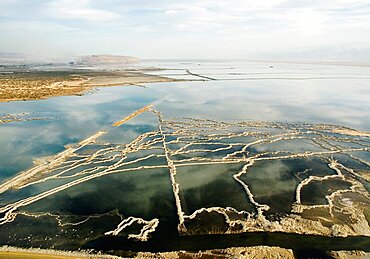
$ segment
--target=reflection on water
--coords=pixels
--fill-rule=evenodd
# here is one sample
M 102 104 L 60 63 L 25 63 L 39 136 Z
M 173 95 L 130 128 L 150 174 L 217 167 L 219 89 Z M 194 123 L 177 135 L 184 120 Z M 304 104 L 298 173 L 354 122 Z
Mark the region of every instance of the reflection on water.
M 328 236 L 370 235 L 369 219 L 370 211 L 369 181 L 370 167 L 370 140 L 366 133 L 349 130 L 341 126 L 370 131 L 370 109 L 367 70 L 363 68 L 306 65 L 274 64 L 272 68 L 262 63 L 231 63 L 171 64 L 173 70 L 155 71 L 163 75 L 189 76 L 202 81 L 147 84 L 148 88 L 130 87 L 102 88 L 95 94 L 78 97 L 61 97 L 45 100 L 0 104 L 1 118 L 10 118 L 0 124 L 0 205 L 0 243 L 21 246 L 39 246 L 63 249 L 93 248 L 108 249 L 107 242 L 111 242 L 115 249 L 138 250 L 137 245 L 128 240 L 147 240 L 154 250 L 177 249 L 198 239 L 193 235 L 206 234 L 224 234 L 225 242 L 235 234 L 270 231 Z M 134 117 L 117 127 L 111 124 L 149 104 L 154 107 Z M 159 247 L 156 241 L 178 239 L 178 245 L 170 242 Z M 370 245 L 368 237 L 363 237 L 362 242 Z M 332 247 L 329 240 L 325 249 Z M 353 247 L 345 242 L 348 249 Z
M 0 124 L 0 145 L 2 148 L 0 158 L 0 181 L 32 166 L 34 159 L 54 154 L 63 150 L 65 145 L 78 142 L 102 128 L 117 120 L 121 117 L 132 112 L 146 104 L 155 100 L 158 95 L 154 92 L 148 89 L 123 87 L 121 88 L 104 88 L 100 90 L 98 94 L 72 97 L 63 97 L 53 98 L 46 100 L 8 103 L 0 103 L 0 110 L 2 114 L 29 112 L 36 112 L 42 120 L 35 120 L 24 122 L 12 122 L 4 124 Z
M 243 192 L 242 188 L 233 180 L 232 175 L 241 170 L 243 164 L 224 165 L 208 165 L 192 167 L 182 167 L 178 169 L 176 178 L 181 188 L 181 196 L 185 213 L 189 215 L 198 209 L 210 207 L 232 207 L 238 210 L 254 211 L 254 209 Z

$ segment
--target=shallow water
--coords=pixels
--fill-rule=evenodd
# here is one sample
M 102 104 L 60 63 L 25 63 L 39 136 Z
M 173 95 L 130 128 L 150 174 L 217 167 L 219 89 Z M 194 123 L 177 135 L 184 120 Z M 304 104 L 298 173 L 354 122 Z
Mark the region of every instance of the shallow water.
M 76 144 L 99 131 L 107 132 L 94 143 L 83 146 L 62 162 L 48 168 L 31 180 L 21 189 L 7 190 L 0 194 L 0 216 L 6 218 L 8 204 L 14 207 L 15 218 L 0 224 L 0 244 L 51 247 L 59 249 L 75 249 L 82 248 L 109 249 L 108 240 L 116 250 L 139 250 L 137 243 L 128 240 L 129 235 L 138 234 L 143 226 L 149 226 L 152 219 L 159 219 L 158 225 L 141 247 L 145 250 L 158 251 L 177 249 L 220 248 L 223 241 L 231 245 L 273 244 L 281 245 L 283 239 L 294 240 L 293 234 L 280 233 L 263 240 L 240 241 L 235 233 L 246 232 L 235 230 L 224 233 L 226 226 L 220 210 L 230 207 L 237 211 L 226 211 L 227 217 L 246 220 L 247 214 L 254 217 L 258 210 L 252 201 L 270 206 L 264 215 L 273 220 L 288 215 L 297 201 L 296 188 L 304 180 L 312 176 L 336 175 L 336 171 L 328 166 L 334 158 L 347 168 L 354 169 L 354 173 L 342 169 L 345 179 L 316 180 L 302 188 L 302 205 L 327 205 L 326 196 L 338 190 L 347 190 L 358 181 L 367 189 L 369 183 L 361 177 L 370 174 L 369 138 L 336 134 L 326 128 L 318 128 L 317 124 L 339 125 L 370 132 L 370 74 L 368 68 L 322 65 L 245 62 L 168 62 L 144 62 L 143 64 L 171 69 L 151 72 L 175 78 L 193 79 L 198 81 L 145 84 L 147 88 L 129 86 L 101 88 L 95 93 L 83 96 L 59 97 L 46 100 L 5 103 L 0 103 L 0 115 L 15 114 L 21 121 L 0 124 L 0 185 L 21 172 L 32 168 L 35 160 L 46 164 L 44 157 L 55 155 L 65 150 L 66 145 Z M 153 104 L 153 109 L 161 114 L 146 111 L 118 127 L 113 127 L 112 123 L 149 104 Z M 248 158 L 256 159 L 254 164 L 238 178 L 247 185 L 254 196 L 254 200 L 246 194 L 245 188 L 233 177 L 242 170 Z M 104 235 L 130 216 L 147 222 L 136 221 L 114 236 Z M 343 239 L 341 248 L 369 250 L 369 238 L 363 236 L 359 246 Z M 313 241 L 319 250 L 335 249 L 335 239 L 326 238 L 325 245 Z M 191 238 L 195 234 L 217 234 L 218 241 L 211 246 L 209 235 Z M 181 221 L 179 207 L 184 214 L 187 231 L 178 231 Z M 292 158 L 288 156 L 305 152 L 318 153 L 312 157 Z M 176 194 L 171 177 L 171 162 L 176 171 L 174 178 L 179 189 Z M 161 245 L 155 242 L 159 240 L 178 240 L 179 244 L 170 243 Z M 294 242 L 286 247 L 301 250 L 303 245 Z M 259 140 L 263 141 L 239 152 L 245 145 Z M 363 195 L 365 210 L 370 210 L 368 197 Z M 302 235 L 302 239 L 313 240 L 321 238 Z M 332 154 L 335 149 L 356 149 Z M 48 190 L 56 190 L 53 194 L 42 197 Z M 290 138 L 278 139 L 279 134 L 285 134 Z M 27 197 L 40 197 L 30 202 Z M 213 211 L 198 213 L 203 208 Z M 191 236 L 186 239 L 178 234 Z M 23 205 L 14 205 L 19 200 Z

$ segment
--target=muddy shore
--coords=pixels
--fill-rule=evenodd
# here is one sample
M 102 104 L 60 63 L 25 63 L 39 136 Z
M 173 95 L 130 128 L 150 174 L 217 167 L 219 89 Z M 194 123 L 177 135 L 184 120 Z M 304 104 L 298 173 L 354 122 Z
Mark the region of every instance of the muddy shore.
M 95 87 L 126 85 L 135 85 L 142 86 L 139 84 L 146 83 L 166 82 L 179 81 L 177 80 L 154 75 L 146 74 L 144 70 L 126 70 L 112 71 L 90 70 L 73 70 L 43 71 L 22 69 L 4 73 L 6 72 L 0 72 L 0 102 L 19 101 L 44 99 L 58 96 L 81 95 L 91 90 Z

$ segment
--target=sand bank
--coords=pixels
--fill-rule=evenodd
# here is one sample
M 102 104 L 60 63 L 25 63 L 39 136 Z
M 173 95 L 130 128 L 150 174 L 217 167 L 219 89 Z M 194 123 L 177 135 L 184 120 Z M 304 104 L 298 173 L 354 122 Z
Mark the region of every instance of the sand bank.
M 76 95 L 81 95 L 91 90 L 95 87 L 126 85 L 136 85 L 144 83 L 166 82 L 179 81 L 177 80 L 159 76 L 146 74 L 142 71 L 137 70 L 123 71 L 101 71 L 79 70 L 71 70 L 69 71 L 17 71 L 10 74 L 0 74 L 0 102 L 4 102 L 26 100 L 32 100 L 45 99 L 50 97 Z

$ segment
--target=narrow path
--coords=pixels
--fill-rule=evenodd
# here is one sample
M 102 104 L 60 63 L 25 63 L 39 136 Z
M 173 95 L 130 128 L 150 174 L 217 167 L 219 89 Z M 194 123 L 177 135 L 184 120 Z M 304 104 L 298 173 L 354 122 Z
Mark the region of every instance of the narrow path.
M 211 80 L 216 80 L 216 79 L 209 77 L 193 73 L 188 69 L 186 70 L 187 74 L 195 76 L 206 79 Z

